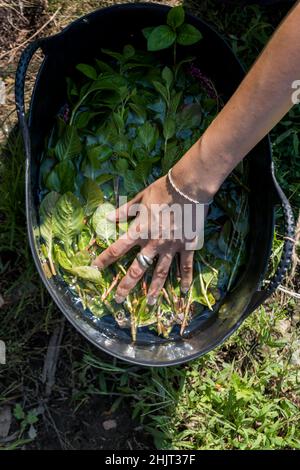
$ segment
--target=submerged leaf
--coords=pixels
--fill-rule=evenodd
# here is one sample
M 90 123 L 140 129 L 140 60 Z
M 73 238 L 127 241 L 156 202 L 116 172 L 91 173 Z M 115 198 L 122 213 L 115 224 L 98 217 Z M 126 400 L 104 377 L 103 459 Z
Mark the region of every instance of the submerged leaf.
M 40 232 L 45 244 L 47 252 L 47 257 L 49 261 L 50 267 L 53 275 L 55 275 L 55 271 L 52 260 L 53 235 L 53 215 L 57 202 L 61 196 L 57 192 L 52 192 L 45 196 L 45 197 L 41 203 L 39 212 L 40 216 Z
M 71 273 L 84 280 L 90 281 L 96 284 L 101 284 L 102 282 L 102 278 L 101 274 L 97 268 L 90 266 L 80 266 L 76 267 L 72 267 Z
M 109 240 L 116 239 L 116 223 L 112 222 L 107 219 L 107 215 L 114 212 L 115 208 L 112 204 L 108 203 L 104 203 L 99 206 L 93 216 L 92 221 L 92 225 L 96 233 L 99 238 L 108 242 Z
M 84 212 L 82 207 L 79 201 L 72 193 L 69 192 L 62 196 L 61 196 L 56 205 L 55 210 L 53 216 L 53 232 L 56 237 L 64 243 L 65 249 L 67 253 L 70 252 L 70 248 L 73 240 L 76 235 L 79 234 L 84 227 Z
M 85 205 L 84 210 L 86 215 L 91 215 L 99 205 L 103 202 L 104 198 L 103 192 L 101 190 L 96 182 L 89 178 L 86 178 L 82 186 L 81 187 L 81 195 L 84 197 L 85 201 Z
M 72 126 L 67 126 L 62 137 L 57 143 L 55 149 L 55 154 L 60 161 L 72 158 L 80 154 L 82 146 L 80 139 L 78 135 L 76 127 Z

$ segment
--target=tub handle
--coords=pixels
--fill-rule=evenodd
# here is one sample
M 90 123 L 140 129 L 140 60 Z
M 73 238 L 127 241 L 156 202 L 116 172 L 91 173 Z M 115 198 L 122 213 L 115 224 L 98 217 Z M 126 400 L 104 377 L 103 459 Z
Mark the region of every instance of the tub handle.
M 260 306 L 269 296 L 273 294 L 284 278 L 291 264 L 292 254 L 295 242 L 295 225 L 294 218 L 291 206 L 288 200 L 276 179 L 273 167 L 272 169 L 272 176 L 276 193 L 276 203 L 280 203 L 282 207 L 284 218 L 285 233 L 282 253 L 280 261 L 275 273 L 269 282 L 269 284 L 266 288 L 256 291 L 252 298 L 248 307 L 248 314 L 250 313 Z
M 21 132 L 23 137 L 26 156 L 28 157 L 30 153 L 30 139 L 28 125 L 26 120 L 24 95 L 25 93 L 25 83 L 27 70 L 30 62 L 33 56 L 38 49 L 43 46 L 46 41 L 46 39 L 41 38 L 29 44 L 22 53 L 19 61 L 16 73 L 15 82 L 15 94 L 16 108 Z
M 295 223 L 292 209 L 290 204 L 288 200 L 280 186 L 276 178 L 273 169 L 272 174 L 275 188 L 281 204 L 283 212 L 284 218 L 284 226 L 285 230 L 284 243 L 281 258 L 279 264 L 275 273 L 270 281 L 269 285 L 266 290 L 268 297 L 272 294 L 280 284 L 289 268 L 291 263 L 292 255 L 295 242 Z

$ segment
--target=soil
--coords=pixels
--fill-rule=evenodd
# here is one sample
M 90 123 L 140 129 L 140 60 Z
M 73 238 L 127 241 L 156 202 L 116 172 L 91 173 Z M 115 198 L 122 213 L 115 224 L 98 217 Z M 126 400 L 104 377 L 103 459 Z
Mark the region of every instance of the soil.
M 55 403 L 44 413 L 45 417 L 44 421 L 41 425 L 37 427 L 38 437 L 27 449 L 46 450 L 54 450 L 58 449 L 69 450 L 132 450 L 153 449 L 153 444 L 150 438 L 146 437 L 142 429 L 138 424 L 133 422 L 127 408 L 122 408 L 113 414 L 109 411 L 111 404 L 109 399 L 93 398 L 88 406 L 83 407 L 80 411 L 75 414 L 74 411 L 66 402 L 62 405 Z
M 30 2 L 26 1 L 17 2 L 13 0 L 9 2 L 3 2 L 4 7 L 1 3 L 0 12 L 0 57 L 5 55 L 5 63 L 10 62 L 14 55 L 13 52 L 14 48 L 24 42 L 47 21 L 48 15 L 46 11 L 47 5 L 47 1 L 43 0 L 35 0 Z M 3 64 L 4 56 L 0 64 L 0 68 Z

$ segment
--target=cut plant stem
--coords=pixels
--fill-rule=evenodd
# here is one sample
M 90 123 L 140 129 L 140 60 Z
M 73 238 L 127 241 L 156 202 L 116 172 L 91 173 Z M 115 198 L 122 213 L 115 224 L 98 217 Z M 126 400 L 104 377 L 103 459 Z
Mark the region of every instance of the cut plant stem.
M 187 324 L 190 308 L 192 296 L 192 289 L 190 289 L 187 302 L 185 308 L 183 321 L 181 325 L 180 334 L 182 336 L 184 332 L 185 328 Z
M 108 296 L 117 284 L 119 280 L 120 276 L 120 273 L 118 273 L 113 280 L 111 284 L 101 297 L 101 301 L 104 301 Z
M 171 302 L 167 292 L 165 288 L 162 288 L 162 293 L 165 299 L 170 306 L 171 306 Z

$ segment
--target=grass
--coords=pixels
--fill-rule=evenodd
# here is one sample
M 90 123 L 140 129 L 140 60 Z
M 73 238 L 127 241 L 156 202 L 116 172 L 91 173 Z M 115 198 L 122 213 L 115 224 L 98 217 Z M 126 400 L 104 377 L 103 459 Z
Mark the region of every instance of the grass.
M 240 329 L 221 347 L 202 358 L 182 367 L 146 369 L 122 363 L 100 353 L 82 339 L 70 325 L 66 324 L 42 286 L 32 261 L 26 237 L 24 206 L 24 157 L 20 136 L 15 131 L 2 147 L 0 166 L 0 222 L 0 291 L 5 303 L 1 309 L 0 338 L 7 343 L 7 366 L 0 366 L 0 408 L 7 405 L 14 411 L 9 439 L 0 441 L 0 448 L 40 448 L 42 439 L 56 435 L 61 448 L 78 448 L 74 436 L 65 437 L 54 418 L 51 410 L 66 403 L 78 421 L 96 398 L 105 404 L 105 413 L 118 417 L 122 409 L 126 408 L 141 431 L 140 442 L 145 441 L 144 446 L 168 449 L 300 449 L 299 343 L 300 308 L 295 298 L 278 293 L 248 319 Z M 229 7 L 225 10 L 219 2 L 210 0 L 201 2 L 185 2 L 191 10 L 195 9 L 225 35 L 246 65 L 250 65 L 275 27 L 279 15 L 272 9 L 264 9 L 253 6 L 243 8 Z M 297 215 L 300 207 L 299 190 L 299 129 L 300 111 L 298 105 L 272 132 L 274 155 L 278 179 L 289 198 Z M 50 339 L 64 330 L 54 383 L 49 390 L 43 376 L 46 353 Z M 282 229 L 280 214 L 274 247 L 278 253 L 282 245 Z M 49 3 L 52 9 L 69 3 L 55 0 Z M 124 448 L 138 447 L 141 443 L 134 441 L 122 444 Z M 289 280 L 288 289 L 296 288 L 296 278 Z M 278 260 L 274 254 L 273 267 Z

